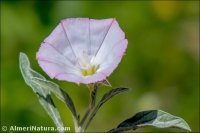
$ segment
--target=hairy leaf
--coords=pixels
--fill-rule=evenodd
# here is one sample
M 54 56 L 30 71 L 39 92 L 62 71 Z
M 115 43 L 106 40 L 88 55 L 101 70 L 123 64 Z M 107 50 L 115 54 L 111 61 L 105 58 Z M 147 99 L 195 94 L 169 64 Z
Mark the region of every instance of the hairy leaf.
M 99 105 L 100 103 L 100 106 L 106 102 L 107 101 L 114 96 L 118 94 L 129 90 L 128 88 L 115 88 L 117 89 L 113 89 L 108 92 L 104 95 L 100 101 Z
M 148 110 L 150 111 L 146 111 L 140 112 L 136 114 L 132 117 L 124 121 L 117 126 L 117 128 L 110 130 L 109 133 L 114 133 L 131 130 L 135 130 L 138 128 L 148 127 L 165 128 L 173 127 L 183 129 L 187 131 L 191 131 L 191 130 L 188 124 L 181 118 L 170 114 L 161 110 Z
M 39 101 L 45 110 L 48 114 L 52 118 L 54 122 L 57 127 L 64 127 L 64 126 L 63 124 L 59 113 L 55 106 L 51 97 L 49 94 L 45 97 L 41 96 L 38 92 L 38 97 Z M 61 130 L 60 132 L 62 132 Z
M 86 125 L 86 130 L 92 120 L 96 114 L 97 112 L 104 103 L 114 96 L 121 93 L 130 90 L 127 88 L 115 88 L 117 89 L 113 89 L 109 91 L 105 94 L 103 96 L 100 101 L 94 109 L 90 116 L 87 124 Z
M 19 61 L 20 63 L 20 69 L 23 77 L 27 85 L 31 87 L 33 91 L 37 94 L 39 101 L 45 110 L 52 119 L 57 127 L 64 127 L 64 125 L 62 121 L 59 113 L 54 104 L 52 99 L 51 98 L 50 93 L 48 89 L 49 88 L 42 88 L 42 87 L 39 83 L 35 82 L 32 81 L 32 78 L 35 77 L 39 78 L 43 80 L 45 80 L 45 78 L 41 75 L 30 68 L 30 63 L 27 56 L 23 53 L 20 53 Z M 61 131 L 59 132 L 63 132 L 65 131 Z
M 69 95 L 56 84 L 50 81 L 45 80 L 33 77 L 31 80 L 33 80 L 31 81 L 37 84 L 37 82 L 40 87 L 41 85 L 41 88 L 45 90 L 46 89 L 47 89 L 51 92 L 55 94 L 57 97 L 58 98 L 65 103 L 75 118 L 78 119 L 77 116 L 75 108 L 73 103 Z

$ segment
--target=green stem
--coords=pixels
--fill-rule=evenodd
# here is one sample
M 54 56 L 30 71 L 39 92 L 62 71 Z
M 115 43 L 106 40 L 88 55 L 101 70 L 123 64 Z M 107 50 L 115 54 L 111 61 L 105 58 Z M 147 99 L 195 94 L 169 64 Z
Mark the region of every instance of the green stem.
M 82 131 L 81 125 L 80 127 L 79 124 L 77 120 L 77 118 L 76 120 L 73 116 L 74 127 L 75 133 L 81 133 Z
M 96 96 L 98 87 L 95 83 L 90 89 L 90 101 L 88 106 L 82 119 L 79 125 L 81 126 L 79 127 L 83 127 L 83 126 L 89 115 L 93 109 L 95 105 L 96 100 Z M 82 130 L 83 133 L 84 129 L 84 127 Z

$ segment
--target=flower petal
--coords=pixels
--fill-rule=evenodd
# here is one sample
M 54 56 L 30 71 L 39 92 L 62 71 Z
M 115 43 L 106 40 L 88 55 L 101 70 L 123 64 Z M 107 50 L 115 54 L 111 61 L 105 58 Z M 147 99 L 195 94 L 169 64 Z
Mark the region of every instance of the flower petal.
M 124 33 L 119 26 L 115 19 L 105 19 L 99 20 L 84 18 L 73 18 L 62 20 L 49 36 L 45 39 L 36 55 L 38 62 L 41 67 L 51 78 L 55 78 L 60 80 L 64 80 L 77 83 L 78 84 L 82 83 L 87 84 L 97 82 L 103 80 L 112 73 L 119 63 L 124 53 L 127 46 L 127 41 L 125 38 Z M 92 75 L 82 75 L 82 71 L 86 69 L 90 69 L 93 65 L 98 68 L 96 72 Z
M 78 67 L 75 66 L 77 65 L 73 65 L 66 57 L 61 54 L 52 46 L 47 43 L 43 43 L 40 48 L 38 52 L 37 53 L 36 57 L 38 61 L 39 64 L 44 71 L 52 78 L 54 78 L 57 73 L 63 72 L 72 73 L 76 75 L 78 75 L 78 71 L 79 71 Z
M 68 39 L 65 35 L 65 32 L 60 22 L 58 25 L 52 32 L 44 41 L 45 44 L 42 45 L 51 45 L 54 49 L 55 50 L 61 54 L 63 54 L 61 55 L 67 59 L 64 59 L 70 61 L 69 63 L 73 65 L 77 64 L 77 59 L 75 53 L 74 53 L 71 45 Z M 43 49 L 46 50 L 48 51 L 48 49 Z M 40 51 L 39 52 L 40 54 Z
M 101 64 L 103 62 L 107 61 L 107 55 L 111 52 L 112 52 L 111 50 L 114 46 L 115 44 L 124 39 L 125 39 L 125 35 L 124 33 L 119 26 L 116 20 L 114 18 L 113 20 L 107 34 L 106 35 L 104 40 L 100 48 L 97 52 L 96 56 L 94 60 L 94 64 Z
M 125 39 L 122 41 L 121 41 L 115 45 L 110 53 L 107 57 L 106 61 L 105 62 L 101 64 L 100 69 L 96 72 L 100 72 L 103 73 L 107 76 L 109 76 L 118 65 L 122 58 L 127 47 L 128 43 L 129 42 Z
M 106 75 L 102 74 L 103 73 L 99 73 L 89 76 L 83 77 L 79 76 L 79 77 L 72 74 L 66 73 L 60 73 L 56 75 L 55 78 L 61 80 L 69 81 L 70 82 L 74 82 L 78 84 L 82 83 L 86 84 L 93 83 L 100 81 L 101 81 L 106 78 Z
M 100 81 L 101 81 L 106 78 L 106 75 L 105 75 L 101 73 L 96 73 L 96 74 L 89 76 L 83 77 L 81 81 L 81 82 L 85 84 L 94 83 Z
M 102 19 L 100 20 L 90 19 L 90 38 L 91 46 L 89 50 L 89 54 L 95 56 L 103 43 L 104 40 L 108 32 L 110 27 L 111 27 L 113 20 L 114 19 Z
M 78 84 L 82 83 L 81 80 L 81 76 L 77 76 L 69 73 L 59 73 L 54 77 L 59 80 L 63 80 L 71 82 L 74 82 Z
M 77 58 L 81 58 L 84 53 L 88 53 L 88 51 L 90 46 L 90 42 L 89 25 L 89 19 L 87 18 L 73 18 L 69 19 L 65 19 L 61 21 L 61 25 L 62 25 L 66 38 L 68 38 L 69 41 L 74 52 L 77 57 Z

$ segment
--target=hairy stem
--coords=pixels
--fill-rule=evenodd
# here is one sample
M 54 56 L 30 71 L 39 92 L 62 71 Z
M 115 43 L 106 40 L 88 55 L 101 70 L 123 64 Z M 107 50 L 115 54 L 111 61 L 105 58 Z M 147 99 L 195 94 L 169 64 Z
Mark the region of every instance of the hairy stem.
M 82 128 L 89 115 L 93 109 L 95 105 L 97 92 L 98 86 L 95 84 L 94 83 L 90 89 L 89 87 L 90 91 L 90 101 L 88 106 L 82 119 L 79 125 L 80 125 Z M 84 132 L 84 129 L 83 130 Z

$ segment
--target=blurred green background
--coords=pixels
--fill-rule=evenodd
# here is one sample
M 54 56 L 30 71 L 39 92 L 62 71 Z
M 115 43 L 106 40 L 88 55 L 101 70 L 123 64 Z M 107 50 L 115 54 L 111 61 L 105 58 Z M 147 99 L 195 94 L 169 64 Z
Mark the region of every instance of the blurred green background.
M 102 19 L 114 17 L 119 23 L 125 33 L 129 43 L 126 53 L 117 69 L 112 74 L 108 79 L 113 87 L 125 86 L 133 89 L 128 93 L 122 94 L 114 98 L 108 102 L 102 107 L 88 130 L 89 131 L 106 131 L 116 126 L 122 121 L 135 113 L 143 110 L 156 109 L 160 109 L 181 117 L 185 119 L 191 127 L 192 131 L 199 132 L 199 1 L 116 1 L 66 1 L 44 2 L 35 1 L 11 2 L 1 1 L 1 124 L 8 126 L 14 125 L 21 126 L 37 125 L 40 126 L 54 126 L 53 122 L 43 109 L 39 103 L 36 96 L 32 91 L 25 83 L 20 73 L 18 61 L 19 52 L 25 52 L 29 58 L 33 69 L 43 74 L 49 79 L 36 62 L 35 55 L 41 43 L 44 39 L 55 27 L 61 19 L 75 17 L 85 17 Z M 83 85 L 77 86 L 76 84 L 62 81 L 53 80 L 61 86 L 64 90 L 68 92 L 74 101 L 78 112 L 82 116 L 88 103 L 89 96 L 88 89 Z M 53 98 L 57 107 L 66 126 L 70 126 L 73 132 L 72 119 L 69 112 L 63 103 L 54 96 Z M 137 131 L 153 131 L 157 132 L 182 131 L 175 129 L 164 129 L 145 128 Z M 99 90 L 98 99 L 110 88 L 103 87 Z

